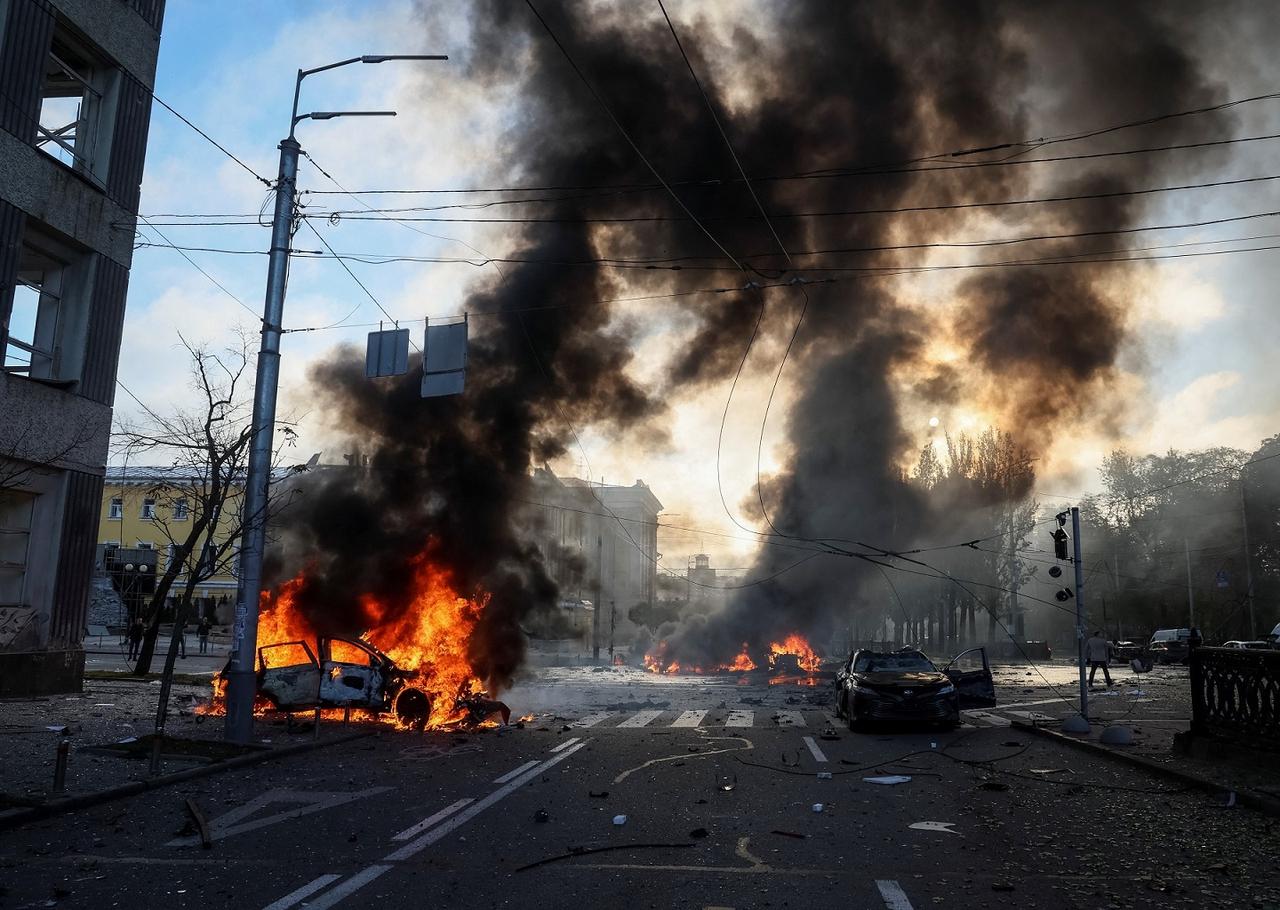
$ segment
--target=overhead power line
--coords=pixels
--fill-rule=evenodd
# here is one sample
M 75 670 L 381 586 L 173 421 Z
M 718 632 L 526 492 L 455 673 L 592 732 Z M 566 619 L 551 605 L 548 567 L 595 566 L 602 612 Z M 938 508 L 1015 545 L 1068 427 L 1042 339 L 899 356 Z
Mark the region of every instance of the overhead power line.
M 618 119 L 602 96 L 579 67 L 576 62 L 534 5 L 532 0 L 526 0 L 526 4 L 563 55 L 570 66 L 590 92 L 628 144 L 660 184 L 665 188 L 676 203 L 694 222 L 711 241 L 717 247 L 741 270 L 746 271 L 712 233 L 702 224 L 679 196 L 644 154 Z
M 149 89 L 148 90 L 154 99 L 167 110 L 256 179 L 268 187 L 272 187 L 273 183 L 261 175 L 207 133 Z

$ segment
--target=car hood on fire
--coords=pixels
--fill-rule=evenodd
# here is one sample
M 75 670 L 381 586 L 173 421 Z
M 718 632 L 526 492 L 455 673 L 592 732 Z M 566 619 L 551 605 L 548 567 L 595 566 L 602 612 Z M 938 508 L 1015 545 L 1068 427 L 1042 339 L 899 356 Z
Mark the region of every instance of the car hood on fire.
M 945 683 L 949 681 L 944 674 L 934 671 L 881 671 L 877 672 L 864 672 L 852 674 L 853 678 L 861 685 L 887 689 L 900 688 L 925 688 Z

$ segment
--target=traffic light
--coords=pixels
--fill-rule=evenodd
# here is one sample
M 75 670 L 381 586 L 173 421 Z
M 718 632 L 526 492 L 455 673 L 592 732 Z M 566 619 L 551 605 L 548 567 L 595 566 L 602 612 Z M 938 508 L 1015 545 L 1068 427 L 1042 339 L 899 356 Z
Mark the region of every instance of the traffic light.
M 1050 533 L 1054 543 L 1055 558 L 1062 560 L 1066 560 L 1070 558 L 1068 551 L 1068 546 L 1069 536 L 1063 528 L 1059 527 Z

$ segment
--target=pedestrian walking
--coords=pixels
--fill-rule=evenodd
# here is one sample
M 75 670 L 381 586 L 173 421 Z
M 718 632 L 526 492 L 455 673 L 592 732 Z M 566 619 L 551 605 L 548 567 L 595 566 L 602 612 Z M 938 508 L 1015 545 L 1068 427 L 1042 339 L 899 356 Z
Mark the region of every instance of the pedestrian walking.
M 199 645 L 199 653 L 204 654 L 208 653 L 209 639 L 211 628 L 211 622 L 207 616 L 202 616 L 197 626 L 197 630 Z
M 1109 688 L 1114 684 L 1109 674 L 1108 663 L 1110 651 L 1110 645 L 1103 632 L 1099 628 L 1086 643 L 1085 650 L 1085 657 L 1089 667 L 1088 684 L 1093 687 L 1096 672 L 1100 667 L 1103 671 L 1106 684 Z
M 128 660 L 135 660 L 138 656 L 144 635 L 144 625 L 140 617 L 135 616 L 128 628 L 127 638 L 128 640 Z

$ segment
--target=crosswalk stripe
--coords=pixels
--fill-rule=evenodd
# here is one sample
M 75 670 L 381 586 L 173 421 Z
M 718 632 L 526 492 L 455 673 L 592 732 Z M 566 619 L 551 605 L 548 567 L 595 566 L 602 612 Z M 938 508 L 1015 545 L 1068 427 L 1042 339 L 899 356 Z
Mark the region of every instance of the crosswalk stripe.
M 708 713 L 708 710 L 686 710 L 670 725 L 673 727 L 689 728 L 698 727 Z
M 612 716 L 613 712 L 604 711 L 606 712 L 599 712 L 586 716 L 571 724 L 572 727 L 579 728 L 591 727 Z
M 815 760 L 820 763 L 826 763 L 828 759 L 817 744 L 812 736 L 804 736 L 803 740 L 810 751 Z
M 774 716 L 779 726 L 805 726 L 805 719 L 800 711 L 783 711 L 779 710 Z
M 731 710 L 725 724 L 726 727 L 743 728 L 748 728 L 753 726 L 754 720 L 754 712 L 745 710 Z
M 642 710 L 632 717 L 617 725 L 620 728 L 635 728 L 644 727 L 663 713 L 661 710 Z
M 900 885 L 895 880 L 876 880 L 876 885 L 885 904 L 886 910 L 913 910 L 912 905 Z

